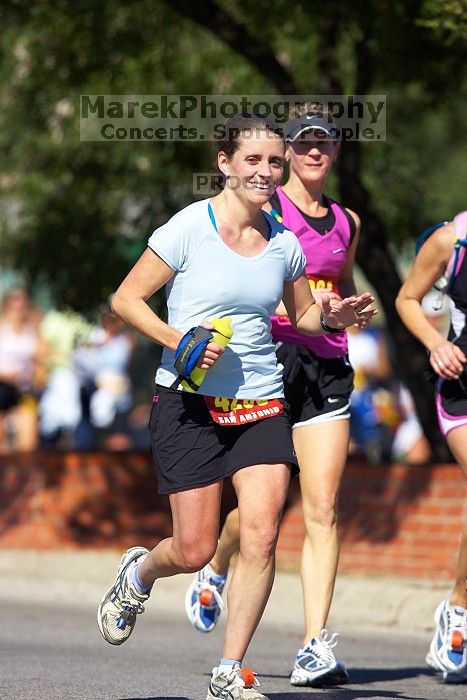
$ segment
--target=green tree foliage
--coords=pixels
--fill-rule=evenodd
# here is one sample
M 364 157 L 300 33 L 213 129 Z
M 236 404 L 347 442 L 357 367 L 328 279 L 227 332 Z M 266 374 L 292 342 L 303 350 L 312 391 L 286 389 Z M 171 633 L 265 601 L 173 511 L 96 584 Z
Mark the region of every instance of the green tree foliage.
M 467 41 L 467 4 L 465 0 L 428 0 L 424 4 L 419 22 L 420 25 L 436 32 L 436 33 L 443 43 L 449 44 L 458 40 Z
M 365 87 L 388 95 L 388 140 L 382 144 L 366 143 L 362 149 L 362 179 L 386 221 L 390 240 L 399 245 L 433 220 L 445 218 L 461 207 L 466 170 L 464 133 L 459 130 L 466 103 L 458 96 L 462 86 L 461 41 L 452 39 L 463 2 L 387 3 L 382 0 L 352 4 L 334 1 L 327 16 L 320 3 L 257 2 L 248 8 L 232 2 L 196 4 L 140 0 L 124 6 L 114 0 L 35 0 L 9 0 L 0 9 L 2 28 L 0 71 L 2 76 L 0 132 L 2 218 L 0 244 L 3 257 L 27 271 L 32 279 L 49 284 L 57 300 L 82 310 L 108 295 L 142 249 L 149 231 L 192 197 L 191 173 L 212 168 L 204 147 L 197 143 L 92 143 L 79 141 L 79 94 L 272 93 L 282 87 L 291 92 L 326 92 L 331 86 L 322 65 L 324 27 L 330 16 L 334 36 L 333 59 L 341 90 L 355 93 L 359 63 L 364 62 L 362 73 L 371 75 Z M 436 31 L 450 26 L 448 43 Z
M 0 124 L 1 186 L 0 249 L 3 261 L 26 272 L 32 283 L 47 284 L 57 304 L 66 304 L 85 313 L 113 291 L 145 246 L 149 233 L 176 210 L 192 200 L 192 173 L 214 169 L 210 157 L 200 143 L 164 142 L 128 142 L 108 143 L 79 141 L 79 100 L 81 94 L 205 94 L 264 89 L 264 83 L 243 60 L 227 51 L 221 42 L 204 32 L 202 40 L 189 21 L 178 20 L 163 4 L 144 0 L 123 8 L 119 2 L 69 1 L 27 3 L 21 0 L 3 3 L 0 10 L 3 32 L 1 41 L 0 68 L 2 79 Z

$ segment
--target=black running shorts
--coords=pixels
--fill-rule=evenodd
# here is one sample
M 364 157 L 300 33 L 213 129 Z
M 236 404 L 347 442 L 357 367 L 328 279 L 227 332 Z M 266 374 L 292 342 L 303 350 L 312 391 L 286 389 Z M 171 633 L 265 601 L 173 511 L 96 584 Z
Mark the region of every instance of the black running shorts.
M 293 448 L 287 406 L 284 401 L 284 414 L 269 417 L 249 424 L 222 426 L 213 421 L 202 395 L 179 391 L 157 385 L 149 424 L 151 448 L 156 467 L 159 494 L 169 494 L 213 483 L 231 475 L 239 469 L 251 465 L 267 463 L 290 463 L 293 475 L 299 472 Z
M 316 356 L 312 351 L 304 347 L 292 344 L 278 343 L 276 350 L 277 359 L 284 367 L 283 374 L 285 397 L 289 407 L 290 418 L 292 426 L 296 427 L 300 425 L 326 422 L 350 417 L 350 399 L 353 388 L 354 372 L 347 356 L 329 359 Z
M 0 412 L 6 412 L 18 405 L 20 399 L 20 395 L 18 389 L 11 383 L 0 380 Z

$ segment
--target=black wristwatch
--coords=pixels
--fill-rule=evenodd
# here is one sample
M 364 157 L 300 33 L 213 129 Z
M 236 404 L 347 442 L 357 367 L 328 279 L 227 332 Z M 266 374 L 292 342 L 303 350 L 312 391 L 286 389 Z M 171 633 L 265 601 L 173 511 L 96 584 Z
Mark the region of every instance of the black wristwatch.
M 331 327 L 327 325 L 324 319 L 323 313 L 321 310 L 320 317 L 320 324 L 322 329 L 327 333 L 337 333 L 342 331 L 343 329 Z

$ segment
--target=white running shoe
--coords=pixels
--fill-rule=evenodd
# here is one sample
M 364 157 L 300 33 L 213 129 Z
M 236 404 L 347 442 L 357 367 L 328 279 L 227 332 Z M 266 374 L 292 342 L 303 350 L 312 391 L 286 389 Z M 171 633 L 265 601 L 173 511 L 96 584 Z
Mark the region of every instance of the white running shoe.
M 141 557 L 145 557 L 150 551 L 143 547 L 134 547 L 127 550 L 120 561 L 115 582 L 102 599 L 99 605 L 97 613 L 97 622 L 101 633 L 105 640 L 111 644 L 120 645 L 128 639 L 135 626 L 137 614 L 144 612 L 144 603 L 149 597 L 150 591 L 143 594 L 137 591 L 130 578 L 130 573 Z
M 217 624 L 220 615 L 225 606 L 221 596 L 226 582 L 227 576 L 223 577 L 220 581 L 214 578 L 215 574 L 209 563 L 198 573 L 188 588 L 185 599 L 185 609 L 188 617 L 192 625 L 199 631 L 205 633 L 211 632 Z
M 348 682 L 348 674 L 344 665 L 337 662 L 332 649 L 336 646 L 338 639 L 338 633 L 329 634 L 328 630 L 322 629 L 319 637 L 313 637 L 307 645 L 298 651 L 290 680 L 292 685 L 306 687 L 318 687 L 344 684 Z
M 235 666 L 229 674 L 220 673 L 218 668 L 213 669 L 210 683 L 206 700 L 213 700 L 219 698 L 227 700 L 269 700 L 269 698 L 255 689 L 260 684 L 252 670 L 248 668 L 242 668 Z
M 439 604 L 434 615 L 436 630 L 426 657 L 426 664 L 434 669 L 443 673 L 443 678 L 446 683 L 461 683 L 467 680 L 467 609 L 450 605 L 447 599 Z

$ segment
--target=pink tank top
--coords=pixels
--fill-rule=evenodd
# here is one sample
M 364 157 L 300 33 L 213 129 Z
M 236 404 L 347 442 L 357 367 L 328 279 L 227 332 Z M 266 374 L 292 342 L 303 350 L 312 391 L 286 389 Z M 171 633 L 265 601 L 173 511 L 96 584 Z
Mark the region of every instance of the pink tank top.
M 306 273 L 311 289 L 328 289 L 339 293 L 338 281 L 346 260 L 351 240 L 351 231 L 349 222 L 343 210 L 336 202 L 329 200 L 335 219 L 334 227 L 323 235 L 312 227 L 293 203 L 283 192 L 280 186 L 276 191 L 280 202 L 283 221 L 287 228 L 295 233 L 306 256 Z M 348 349 L 346 332 L 323 336 L 306 336 L 294 329 L 287 317 L 275 315 L 272 318 L 272 334 L 275 341 L 295 344 L 309 348 L 318 356 L 324 358 L 335 358 L 344 356 Z
M 33 377 L 34 365 L 34 361 L 38 346 L 38 339 L 37 332 L 31 327 L 27 327 L 17 333 L 7 323 L 0 323 L 0 373 L 6 376 L 10 375 L 18 377 L 16 381 L 18 387 L 22 392 L 26 392 L 31 388 Z

